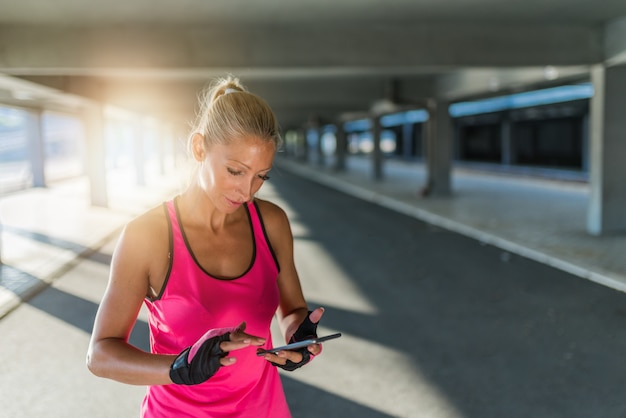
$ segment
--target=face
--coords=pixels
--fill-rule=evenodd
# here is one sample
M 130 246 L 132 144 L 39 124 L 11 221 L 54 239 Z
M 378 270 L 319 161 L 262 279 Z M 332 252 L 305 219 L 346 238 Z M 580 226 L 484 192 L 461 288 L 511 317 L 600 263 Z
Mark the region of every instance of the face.
M 194 152 L 198 160 L 202 162 L 199 174 L 200 185 L 218 210 L 227 213 L 233 212 L 245 202 L 250 201 L 265 181 L 272 166 L 275 153 L 275 147 L 273 143 L 262 140 L 255 136 L 248 136 L 228 144 L 214 144 L 205 149 L 202 145 L 198 146 L 194 141 Z M 199 134 L 198 142 L 202 144 L 202 138 Z

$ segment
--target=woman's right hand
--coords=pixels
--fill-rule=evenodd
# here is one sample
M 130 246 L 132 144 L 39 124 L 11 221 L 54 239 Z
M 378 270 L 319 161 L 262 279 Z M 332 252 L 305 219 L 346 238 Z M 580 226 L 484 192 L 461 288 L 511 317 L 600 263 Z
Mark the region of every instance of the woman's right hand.
M 246 324 L 244 322 L 234 329 L 230 328 L 214 329 L 207 332 L 195 343 L 181 352 L 175 359 L 170 368 L 170 379 L 177 384 L 192 385 L 203 383 L 216 373 L 221 366 L 228 366 L 236 363 L 236 358 L 228 356 L 229 352 L 252 345 L 259 346 L 265 344 L 265 339 L 245 333 Z

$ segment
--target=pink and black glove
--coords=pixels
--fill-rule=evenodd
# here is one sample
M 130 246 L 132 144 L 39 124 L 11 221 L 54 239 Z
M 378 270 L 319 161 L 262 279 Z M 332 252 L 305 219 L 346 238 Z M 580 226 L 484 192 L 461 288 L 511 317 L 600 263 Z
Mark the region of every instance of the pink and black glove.
M 309 317 L 312 311 L 308 311 L 308 313 L 304 320 L 289 340 L 289 343 L 297 342 L 317 337 L 316 331 L 318 323 L 313 323 Z M 307 346 L 299 349 L 293 350 L 302 353 L 302 359 L 300 362 L 296 363 L 290 360 L 286 360 L 286 364 L 284 365 L 273 363 L 276 366 L 288 371 L 293 371 L 305 365 L 311 360 L 312 354 L 308 351 Z
M 230 341 L 230 332 L 235 330 L 231 328 L 225 328 L 211 330 L 206 333 L 195 343 L 181 352 L 171 365 L 169 374 L 172 381 L 177 384 L 188 385 L 193 385 L 203 383 L 216 373 L 221 366 L 220 360 L 228 354 L 220 348 L 220 343 L 226 341 Z

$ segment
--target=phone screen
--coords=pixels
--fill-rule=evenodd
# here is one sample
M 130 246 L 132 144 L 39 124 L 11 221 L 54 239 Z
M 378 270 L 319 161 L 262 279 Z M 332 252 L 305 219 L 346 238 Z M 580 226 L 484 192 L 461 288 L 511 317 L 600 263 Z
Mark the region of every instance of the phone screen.
M 292 343 L 282 346 L 272 348 L 264 350 L 257 351 L 257 355 L 262 355 L 268 353 L 274 353 L 285 350 L 293 350 L 299 348 L 305 347 L 311 344 L 315 344 L 334 339 L 341 337 L 342 333 L 338 333 L 320 337 L 304 340 L 298 342 Z

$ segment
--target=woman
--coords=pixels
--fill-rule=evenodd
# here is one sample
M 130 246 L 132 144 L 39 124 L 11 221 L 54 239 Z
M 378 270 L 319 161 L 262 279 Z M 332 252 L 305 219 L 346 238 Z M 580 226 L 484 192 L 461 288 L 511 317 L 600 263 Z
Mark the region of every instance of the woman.
M 302 349 L 257 355 L 258 350 L 272 347 L 270 324 L 275 313 L 286 341 L 298 341 L 314 335 L 324 308 L 308 311 L 293 259 L 293 239 L 286 213 L 275 204 L 255 198 L 255 194 L 269 177 L 275 153 L 281 141 L 276 117 L 266 102 L 245 90 L 236 78 L 229 77 L 217 81 L 207 93 L 189 144 L 198 168 L 188 188 L 180 195 L 132 220 L 125 228 L 114 252 L 108 285 L 96 317 L 87 359 L 88 368 L 96 375 L 131 384 L 149 385 L 142 406 L 142 417 L 223 417 L 246 416 L 290 417 L 277 369 L 296 370 L 322 351 L 318 343 Z M 149 313 L 151 352 L 147 353 L 130 345 L 128 339 L 142 303 L 146 303 Z

